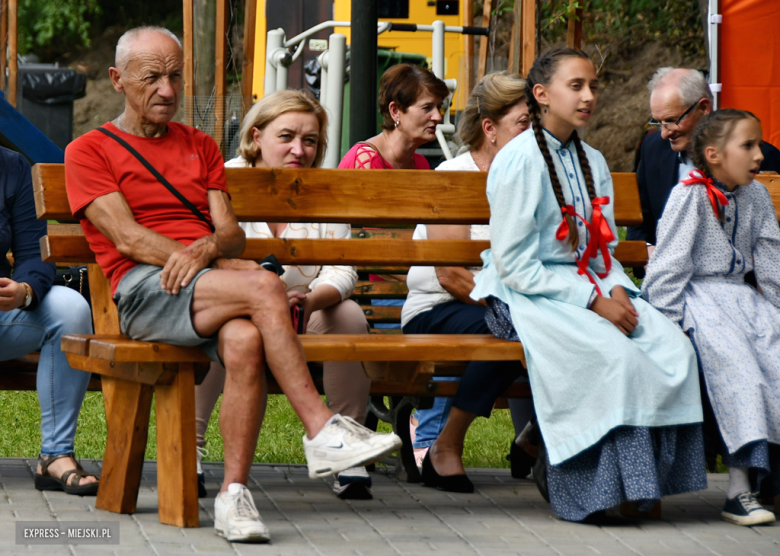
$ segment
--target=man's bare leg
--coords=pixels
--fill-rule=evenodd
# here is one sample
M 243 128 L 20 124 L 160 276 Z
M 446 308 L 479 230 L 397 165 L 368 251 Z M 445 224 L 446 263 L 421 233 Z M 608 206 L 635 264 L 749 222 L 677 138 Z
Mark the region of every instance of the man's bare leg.
M 256 448 L 259 434 L 266 407 L 267 391 L 263 361 L 263 346 L 259 331 L 251 322 L 245 319 L 235 319 L 227 322 L 219 331 L 219 352 L 227 370 L 219 421 L 220 429 L 224 444 L 224 481 L 220 492 L 226 491 L 229 484 L 234 483 L 247 484 L 249 471 Z
M 313 438 L 333 414 L 324 404 L 311 379 L 302 349 L 290 321 L 289 303 L 282 283 L 275 274 L 264 270 L 252 271 L 213 270 L 200 277 L 195 286 L 192 308 L 192 318 L 195 329 L 202 336 L 212 336 L 228 321 L 247 316 L 260 332 L 268 366 L 302 422 L 309 438 Z M 230 403 L 226 385 L 222 407 Z

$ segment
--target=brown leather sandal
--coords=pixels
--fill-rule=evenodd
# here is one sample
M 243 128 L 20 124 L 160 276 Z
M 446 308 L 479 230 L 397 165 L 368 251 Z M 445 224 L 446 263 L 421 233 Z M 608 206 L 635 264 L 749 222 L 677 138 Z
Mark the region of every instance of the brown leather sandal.
M 99 477 L 84 470 L 78 461 L 76 461 L 74 453 L 67 453 L 54 456 L 44 460 L 40 455 L 38 461 L 41 468 L 41 473 L 34 473 L 34 482 L 36 490 L 47 491 L 59 490 L 71 495 L 88 496 L 93 496 L 97 494 L 99 485 Z M 60 478 L 55 477 L 48 473 L 48 466 L 54 461 L 71 456 L 76 464 L 76 469 L 71 469 L 63 473 Z M 93 476 L 98 478 L 98 482 L 81 485 L 80 483 L 81 477 Z M 73 484 L 68 483 L 70 477 L 75 474 L 77 476 Z

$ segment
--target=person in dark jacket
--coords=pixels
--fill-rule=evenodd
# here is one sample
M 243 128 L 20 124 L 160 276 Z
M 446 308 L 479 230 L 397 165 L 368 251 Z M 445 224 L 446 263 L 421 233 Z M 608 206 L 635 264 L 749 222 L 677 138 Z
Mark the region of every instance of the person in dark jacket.
M 638 166 L 636 171 L 643 216 L 643 225 L 628 228 L 627 239 L 647 241 L 648 255 L 652 254 L 656 239 L 656 228 L 672 188 L 682 179 L 686 178 L 694 166 L 689 152 L 694 131 L 701 118 L 713 110 L 713 98 L 706 80 L 698 70 L 666 67 L 658 70 L 649 82 L 651 117 L 650 125 L 660 131 L 646 136 L 641 146 Z M 762 142 L 761 147 L 764 159 L 759 170 L 780 172 L 780 151 L 768 142 Z M 635 269 L 638 273 L 643 275 L 642 269 Z
M 75 460 L 74 443 L 78 416 L 91 374 L 71 368 L 60 347 L 63 334 L 92 334 L 92 321 L 89 306 L 80 294 L 66 287 L 52 286 L 56 271 L 54 264 L 41 261 L 39 239 L 46 234 L 47 223 L 36 218 L 30 166 L 23 156 L 0 146 L 0 251 L 13 255 L 13 266 L 7 256 L 0 257 L 0 361 L 11 360 L 40 350 L 37 374 L 37 389 L 42 417 L 41 427 L 42 445 L 34 479 L 37 490 L 62 490 L 69 494 L 96 495 L 98 486 L 98 478 L 84 471 Z

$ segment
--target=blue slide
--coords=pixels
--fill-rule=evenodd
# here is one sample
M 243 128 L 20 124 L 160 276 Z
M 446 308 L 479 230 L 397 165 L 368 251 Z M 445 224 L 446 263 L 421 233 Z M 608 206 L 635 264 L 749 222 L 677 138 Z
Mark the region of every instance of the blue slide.
M 32 164 L 39 163 L 64 163 L 64 152 L 10 104 L 6 100 L 1 90 L 0 92 L 0 144 L 23 154 Z

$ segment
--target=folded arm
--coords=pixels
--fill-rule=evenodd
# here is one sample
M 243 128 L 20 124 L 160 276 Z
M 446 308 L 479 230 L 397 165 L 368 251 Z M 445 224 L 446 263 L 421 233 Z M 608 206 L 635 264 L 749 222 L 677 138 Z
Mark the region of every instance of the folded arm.
M 181 286 L 186 286 L 200 270 L 210 265 L 215 259 L 237 257 L 244 251 L 245 237 L 238 224 L 229 202 L 227 194 L 219 190 L 213 189 L 208 191 L 210 212 L 216 232 L 196 240 L 188 246 L 160 234 L 137 223 L 124 196 L 118 192 L 113 192 L 97 198 L 88 205 L 83 214 L 116 246 L 120 254 L 137 262 L 163 267 L 162 285 L 168 293 L 177 294 Z

